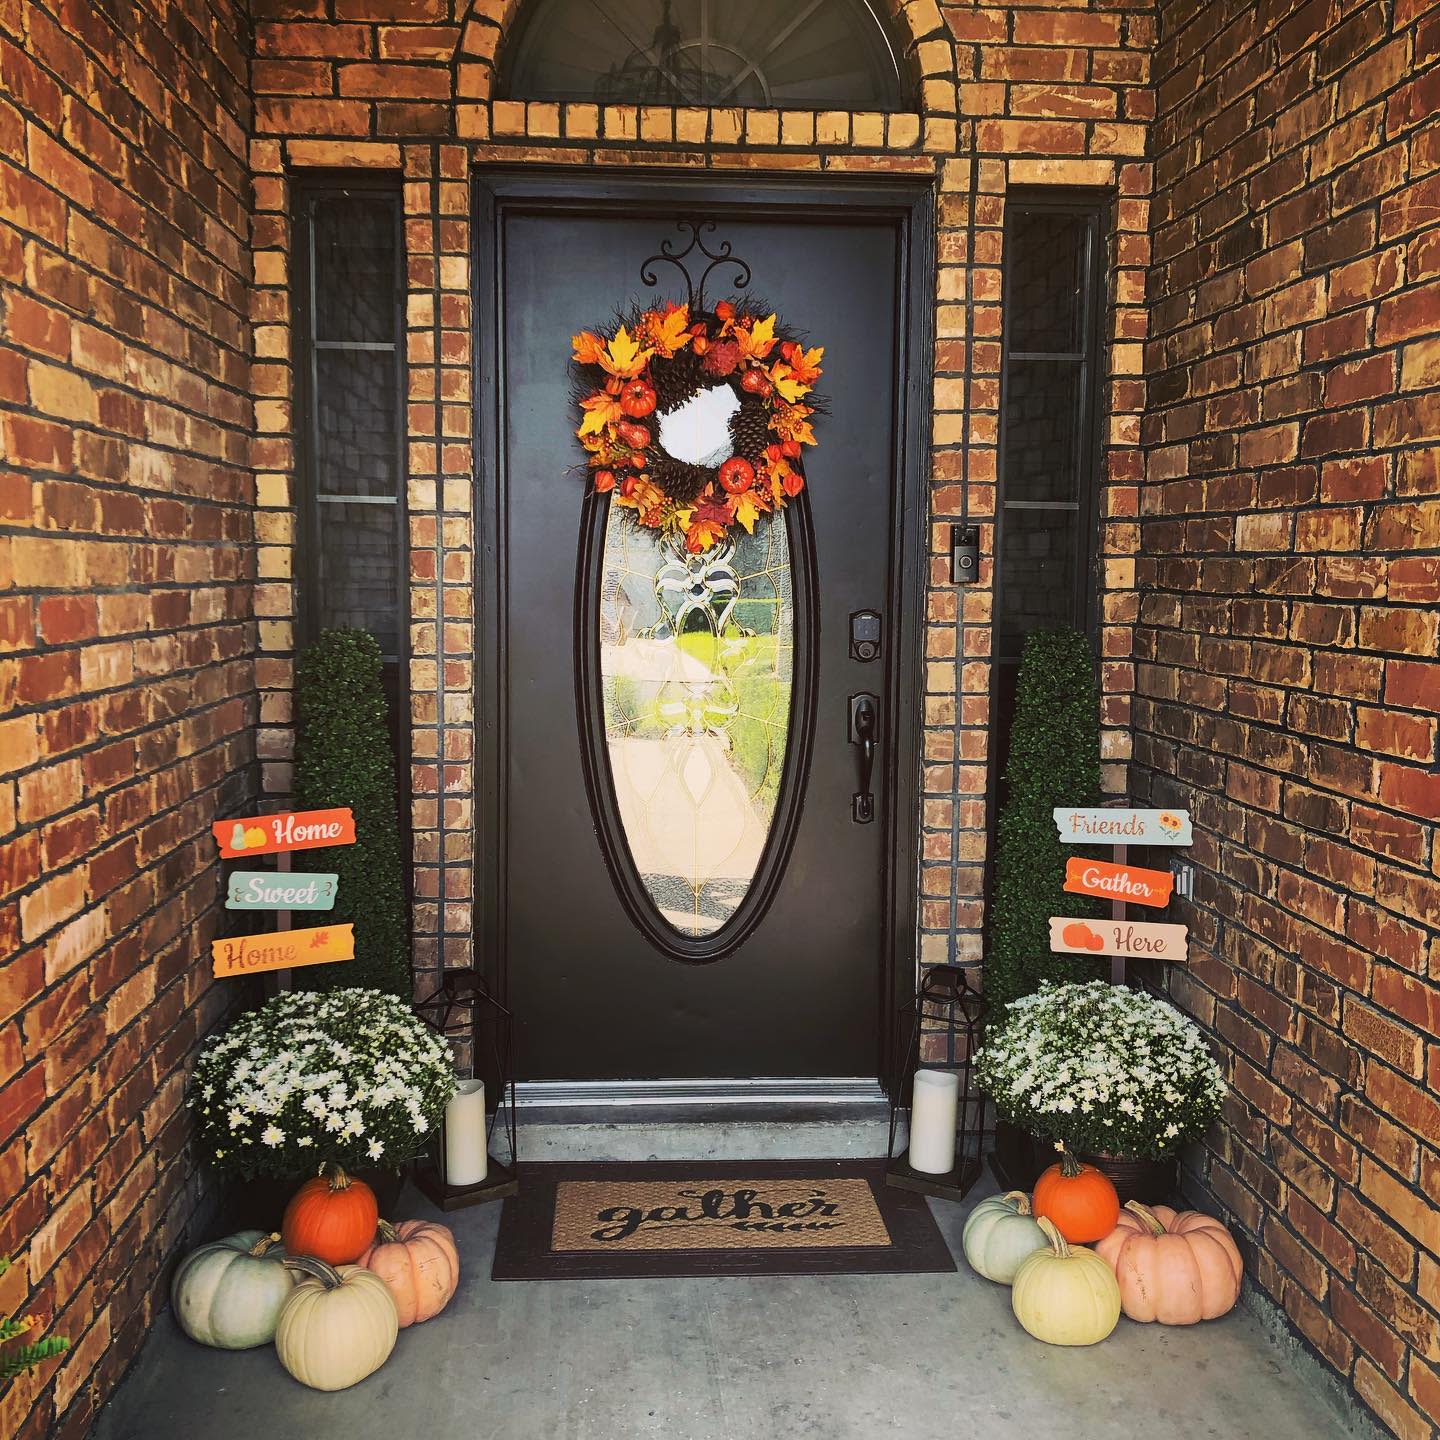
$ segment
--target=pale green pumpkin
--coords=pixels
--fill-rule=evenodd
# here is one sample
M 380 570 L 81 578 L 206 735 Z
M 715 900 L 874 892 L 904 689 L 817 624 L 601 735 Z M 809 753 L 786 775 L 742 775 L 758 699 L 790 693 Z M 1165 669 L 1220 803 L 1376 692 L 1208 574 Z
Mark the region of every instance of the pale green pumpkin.
M 1121 1312 L 1121 1298 L 1116 1277 L 1104 1259 L 1084 1246 L 1070 1246 L 1050 1220 L 1042 1216 L 1038 1222 L 1050 1244 L 1021 1262 L 1012 1287 L 1012 1309 L 1024 1329 L 1034 1337 L 1052 1345 L 1087 1346 L 1104 1339 L 1114 1330 Z
M 1019 1190 L 980 1201 L 967 1218 L 962 1234 L 962 1244 L 965 1257 L 974 1270 L 985 1278 L 1001 1284 L 1011 1284 L 1021 1263 L 1030 1255 L 1050 1246 L 1045 1234 L 1032 1215 L 1028 1196 Z
M 346 1389 L 381 1368 L 395 1346 L 399 1326 L 396 1304 L 380 1275 L 352 1263 L 333 1267 L 312 1257 L 296 1256 L 288 1263 L 305 1274 L 283 1306 L 275 1333 L 276 1353 L 282 1365 L 297 1381 L 321 1391 Z
M 190 1338 L 212 1347 L 235 1350 L 251 1348 L 268 1343 L 273 1338 L 281 1306 L 294 1288 L 294 1278 L 283 1262 L 286 1257 L 278 1236 L 256 1231 L 243 1231 L 194 1249 L 178 1266 L 171 1287 L 172 1308 L 182 1329 Z

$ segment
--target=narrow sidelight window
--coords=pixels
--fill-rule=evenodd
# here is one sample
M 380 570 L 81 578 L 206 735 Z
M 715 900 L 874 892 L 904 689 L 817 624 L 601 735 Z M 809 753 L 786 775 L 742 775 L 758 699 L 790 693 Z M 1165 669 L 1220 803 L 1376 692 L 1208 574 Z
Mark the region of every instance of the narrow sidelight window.
M 313 181 L 296 185 L 294 327 L 297 413 L 299 534 L 297 547 L 298 639 L 302 644 L 328 626 L 363 628 L 376 638 L 384 655 L 387 684 L 393 691 L 404 649 L 404 462 L 403 247 L 401 195 L 397 183 Z
M 1103 338 L 1101 331 L 1105 203 L 1103 198 L 1078 195 L 1027 197 L 1023 193 L 1008 202 L 1005 228 L 995 658 L 1001 668 L 1002 697 L 1013 690 L 1014 672 L 1026 636 L 1034 629 L 1065 625 L 1093 631 L 1097 622 L 1098 586 L 1095 574 L 1099 459 L 1098 387 Z

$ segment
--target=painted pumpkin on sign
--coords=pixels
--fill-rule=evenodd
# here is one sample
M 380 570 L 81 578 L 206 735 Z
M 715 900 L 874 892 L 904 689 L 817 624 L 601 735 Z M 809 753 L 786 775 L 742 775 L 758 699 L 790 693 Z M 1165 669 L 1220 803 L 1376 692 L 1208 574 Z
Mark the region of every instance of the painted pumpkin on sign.
M 1049 1240 L 1048 1247 L 1029 1256 L 1018 1268 L 1012 1289 L 1012 1310 L 1024 1329 L 1037 1339 L 1058 1346 L 1088 1346 L 1107 1338 L 1118 1322 L 1121 1306 L 1118 1284 L 1109 1266 L 1093 1251 L 1079 1246 L 1071 1247 L 1050 1219 L 1042 1217 L 1038 1222 Z
M 403 1221 L 393 1225 L 381 1219 L 378 1239 L 361 1254 L 358 1263 L 378 1275 L 385 1283 L 395 1303 L 400 1328 L 428 1320 L 444 1309 L 455 1292 L 459 1278 L 459 1259 L 452 1232 L 442 1224 L 417 1220 Z
M 978 1203 L 967 1218 L 962 1234 L 962 1244 L 965 1257 L 974 1270 L 985 1278 L 1001 1284 L 1011 1284 L 1022 1261 L 1038 1250 L 1048 1248 L 1049 1243 L 1043 1231 L 1032 1215 L 1029 1197 L 1019 1190 L 991 1197 Z
M 381 1277 L 358 1265 L 331 1266 L 308 1256 L 295 1256 L 287 1263 L 305 1273 L 282 1308 L 275 1333 L 276 1354 L 291 1377 L 310 1387 L 328 1392 L 348 1388 L 380 1368 L 393 1350 L 399 1330 L 395 1303 Z
M 1094 1248 L 1116 1273 L 1124 1313 L 1132 1320 L 1184 1326 L 1225 1315 L 1237 1302 L 1244 1268 L 1236 1243 L 1220 1221 L 1198 1212 L 1178 1212 L 1166 1206 L 1147 1207 L 1131 1200 L 1120 1214 L 1115 1229 Z
M 282 1234 L 287 1248 L 293 1255 L 309 1255 L 333 1265 L 354 1262 L 373 1240 L 378 1220 L 378 1207 L 374 1194 L 365 1182 L 350 1178 L 339 1165 L 322 1165 L 320 1175 L 305 1182 L 288 1203 L 282 1222 Z
M 1114 1229 L 1119 1213 L 1119 1201 L 1113 1182 L 1095 1167 L 1081 1162 L 1065 1150 L 1060 1161 L 1044 1171 L 1035 1184 L 1032 1204 L 1035 1216 L 1049 1218 L 1068 1242 L 1084 1244 L 1101 1239 Z
M 287 1258 L 278 1235 L 254 1231 L 243 1231 L 194 1249 L 177 1267 L 171 1286 L 171 1304 L 178 1324 L 191 1339 L 216 1348 L 239 1350 L 266 1344 L 273 1338 L 281 1307 L 294 1288 L 294 1278 L 283 1262 Z

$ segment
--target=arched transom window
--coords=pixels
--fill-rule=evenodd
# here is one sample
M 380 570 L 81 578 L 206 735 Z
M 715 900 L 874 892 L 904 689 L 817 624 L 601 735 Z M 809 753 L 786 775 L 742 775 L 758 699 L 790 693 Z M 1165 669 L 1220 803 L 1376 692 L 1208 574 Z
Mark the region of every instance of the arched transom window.
M 500 94 L 513 99 L 634 104 L 818 109 L 893 110 L 904 108 L 906 95 L 898 53 L 888 29 L 868 0 L 567 0 L 532 0 L 525 6 L 502 59 Z

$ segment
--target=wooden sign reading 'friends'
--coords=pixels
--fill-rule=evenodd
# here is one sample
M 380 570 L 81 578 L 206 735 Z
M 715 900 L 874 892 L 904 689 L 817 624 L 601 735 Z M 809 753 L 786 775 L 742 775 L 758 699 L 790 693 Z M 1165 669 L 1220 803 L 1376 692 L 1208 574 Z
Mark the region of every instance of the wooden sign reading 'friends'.
M 338 887 L 338 875 L 334 873 L 301 873 L 237 870 L 230 875 L 225 908 L 232 910 L 280 910 L 325 911 L 333 908 Z
M 354 939 L 352 923 L 282 931 L 256 935 L 223 938 L 211 941 L 215 978 L 234 978 L 266 971 L 337 962 L 354 958 Z
M 1164 845 L 1187 846 L 1192 843 L 1191 822 L 1186 810 L 1054 807 L 1053 814 L 1061 842 L 1073 844 L 1137 845 Z
M 1168 904 L 1172 892 L 1173 878 L 1168 872 L 1071 857 L 1066 862 L 1066 876 L 1063 888 L 1066 892 L 1095 896 L 1116 902 L 1133 903 L 1154 907 L 1163 907 Z
M 1183 925 L 1110 920 L 1082 919 L 1071 917 L 1051 917 L 1049 921 L 1051 952 L 1104 955 L 1182 961 L 1186 958 L 1187 928 Z
M 352 811 L 348 808 L 302 811 L 214 822 L 212 832 L 220 847 L 221 858 L 229 859 L 353 844 L 356 838 Z

